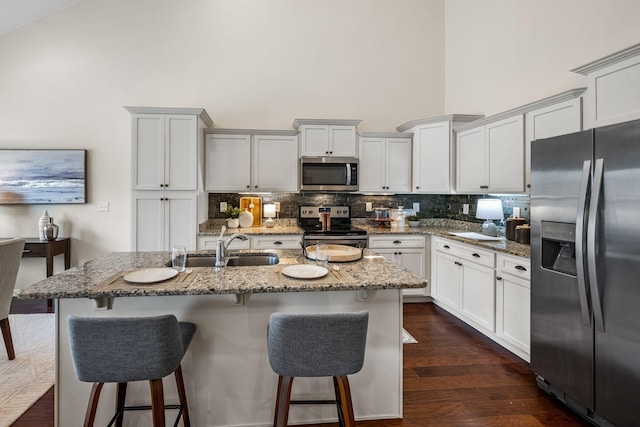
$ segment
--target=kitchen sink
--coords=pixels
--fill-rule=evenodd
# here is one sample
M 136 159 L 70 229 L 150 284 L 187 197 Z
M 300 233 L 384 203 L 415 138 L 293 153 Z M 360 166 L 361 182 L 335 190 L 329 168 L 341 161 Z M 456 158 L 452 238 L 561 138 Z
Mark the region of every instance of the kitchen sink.
M 270 265 L 274 265 L 279 263 L 279 258 L 277 254 L 271 253 L 240 253 L 227 256 L 226 266 L 233 267 L 251 266 Z M 215 267 L 215 256 L 207 255 L 187 255 L 186 267 Z M 170 261 L 167 266 L 171 266 Z
M 277 254 L 269 253 L 247 253 L 245 254 L 233 255 L 227 257 L 226 266 L 230 267 L 247 266 L 274 265 L 279 263 L 279 258 Z

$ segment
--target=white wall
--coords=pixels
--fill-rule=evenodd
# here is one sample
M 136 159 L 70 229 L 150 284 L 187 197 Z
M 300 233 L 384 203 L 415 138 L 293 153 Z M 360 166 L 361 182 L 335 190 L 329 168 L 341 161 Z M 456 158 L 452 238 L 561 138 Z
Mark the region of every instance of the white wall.
M 480 113 L 490 115 L 573 88 L 586 86 L 586 78 L 571 72 L 569 70 L 640 42 L 640 26 L 638 22 L 640 3 L 636 0 L 517 0 L 445 0 L 445 76 L 445 109 L 447 113 Z
M 73 266 L 109 251 L 130 250 L 130 119 L 123 105 L 154 106 L 204 107 L 219 127 L 290 129 L 295 118 L 332 118 L 363 119 L 360 130 L 389 131 L 408 120 L 442 114 L 444 107 L 444 11 L 443 0 L 320 0 L 189 0 L 85 0 L 58 13 L 0 37 L 0 148 L 88 148 L 88 205 L 0 206 L 0 236 L 37 236 L 37 221 L 44 207 L 61 227 L 61 235 L 72 237 L 72 262 Z M 29 260 L 22 265 L 44 276 L 44 261 Z M 99 200 L 110 201 L 109 213 L 97 213 Z

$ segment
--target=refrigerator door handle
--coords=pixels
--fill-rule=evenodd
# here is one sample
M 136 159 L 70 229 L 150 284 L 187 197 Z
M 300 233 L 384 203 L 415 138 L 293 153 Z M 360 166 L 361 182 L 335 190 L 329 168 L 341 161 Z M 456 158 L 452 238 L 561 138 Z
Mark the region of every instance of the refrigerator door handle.
M 587 202 L 587 195 L 590 189 L 591 179 L 591 160 L 584 160 L 578 202 L 578 208 L 576 224 L 575 239 L 576 264 L 578 289 L 582 318 L 584 325 L 589 327 L 591 324 L 591 315 L 587 293 L 587 289 L 585 261 L 584 257 L 586 246 L 586 233 L 587 229 L 585 221 L 585 214 Z
M 604 160 L 600 158 L 595 160 L 592 192 L 590 201 L 589 214 L 587 229 L 587 256 L 590 292 L 592 300 L 594 317 L 596 326 L 599 331 L 604 332 L 604 325 L 602 307 L 597 278 L 596 253 L 596 239 L 598 214 L 600 207 L 600 198 L 602 186 L 603 174 L 603 164 Z

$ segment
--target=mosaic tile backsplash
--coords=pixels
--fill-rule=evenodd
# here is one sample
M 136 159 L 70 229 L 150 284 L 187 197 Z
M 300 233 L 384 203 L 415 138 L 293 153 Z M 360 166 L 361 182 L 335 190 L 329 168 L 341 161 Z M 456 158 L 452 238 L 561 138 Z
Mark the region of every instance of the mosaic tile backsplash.
M 298 205 L 350 205 L 353 218 L 368 218 L 372 216 L 372 212 L 366 212 L 366 202 L 371 202 L 373 207 L 383 207 L 396 208 L 403 205 L 407 209 L 412 209 L 413 203 L 420 203 L 420 211 L 417 215 L 421 218 L 445 218 L 473 222 L 484 222 L 475 217 L 477 200 L 481 198 L 496 198 L 496 196 L 488 195 L 420 195 L 408 194 L 386 195 L 368 195 L 341 193 L 273 193 L 269 194 L 254 195 L 263 199 L 263 203 L 280 202 L 281 208 L 279 218 L 296 218 Z M 209 193 L 209 219 L 218 219 L 226 217 L 218 211 L 220 202 L 227 202 L 235 207 L 239 206 L 240 197 L 251 196 L 246 194 L 230 193 Z M 530 200 L 528 196 L 522 195 L 499 196 L 503 203 L 505 218 L 512 216 L 514 206 L 520 208 L 520 217 L 529 220 L 530 208 Z M 469 214 L 463 214 L 463 204 L 469 204 Z

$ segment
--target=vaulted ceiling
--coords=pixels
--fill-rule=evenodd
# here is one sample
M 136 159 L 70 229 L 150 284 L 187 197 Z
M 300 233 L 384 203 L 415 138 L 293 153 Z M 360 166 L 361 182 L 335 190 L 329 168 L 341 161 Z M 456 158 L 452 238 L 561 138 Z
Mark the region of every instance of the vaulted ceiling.
M 0 0 L 0 36 L 21 27 L 29 24 L 51 14 L 83 0 Z

